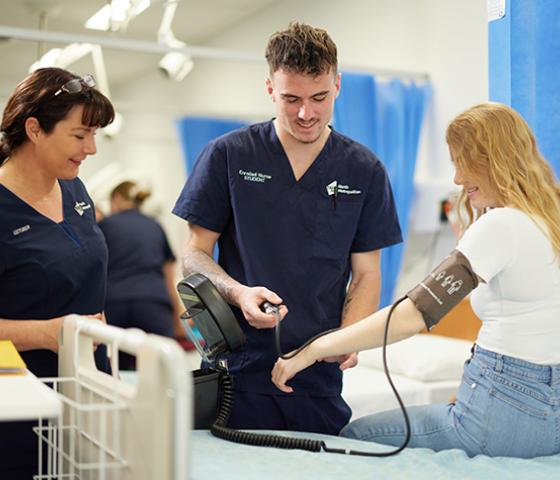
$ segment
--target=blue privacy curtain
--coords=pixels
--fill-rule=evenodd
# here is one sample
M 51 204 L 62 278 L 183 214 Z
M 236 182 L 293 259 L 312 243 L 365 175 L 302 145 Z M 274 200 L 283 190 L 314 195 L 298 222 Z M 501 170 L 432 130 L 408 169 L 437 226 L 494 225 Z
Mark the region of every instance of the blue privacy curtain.
M 205 117 L 187 116 L 180 119 L 176 122 L 185 161 L 187 176 L 191 172 L 195 162 L 204 147 L 209 141 L 233 130 L 248 125 L 240 121 Z
M 558 137 L 560 126 L 560 28 L 560 2 L 556 0 L 510 0 L 505 3 L 505 16 L 489 23 L 488 35 L 489 43 L 489 92 L 491 100 L 508 104 L 521 113 L 535 133 L 540 150 L 555 170 L 556 176 L 560 178 L 560 144 Z
M 189 175 L 199 155 L 208 142 L 224 134 L 248 124 L 240 121 L 207 117 L 187 116 L 176 121 L 178 131 L 183 152 L 183 156 L 185 163 L 187 176 Z M 219 253 L 217 242 L 214 249 L 213 257 L 217 262 Z
M 388 82 L 377 81 L 371 74 L 343 73 L 341 93 L 335 104 L 334 117 L 334 126 L 336 130 L 367 146 L 379 157 L 386 167 L 393 189 L 403 237 L 407 238 L 410 208 L 414 192 L 413 181 L 421 126 L 425 110 L 431 95 L 431 88 L 429 84 L 405 83 L 399 79 Z M 404 243 L 383 250 L 381 261 L 382 284 L 380 306 L 384 306 L 392 303 L 395 289 L 403 257 Z

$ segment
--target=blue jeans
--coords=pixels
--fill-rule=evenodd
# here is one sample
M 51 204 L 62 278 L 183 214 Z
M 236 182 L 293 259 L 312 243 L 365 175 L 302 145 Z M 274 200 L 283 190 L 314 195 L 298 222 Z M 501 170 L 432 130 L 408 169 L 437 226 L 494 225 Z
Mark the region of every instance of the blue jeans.
M 560 453 L 560 365 L 548 366 L 531 363 L 489 351 L 475 346 L 473 356 L 467 360 L 455 403 L 411 407 L 407 409 L 411 425 L 411 436 L 409 447 L 428 448 L 437 451 L 456 448 L 463 450 L 471 457 L 479 454 L 528 458 Z M 363 417 L 347 425 L 341 432 L 341 436 L 397 446 L 403 443 L 405 436 L 405 427 L 402 411 L 398 409 Z

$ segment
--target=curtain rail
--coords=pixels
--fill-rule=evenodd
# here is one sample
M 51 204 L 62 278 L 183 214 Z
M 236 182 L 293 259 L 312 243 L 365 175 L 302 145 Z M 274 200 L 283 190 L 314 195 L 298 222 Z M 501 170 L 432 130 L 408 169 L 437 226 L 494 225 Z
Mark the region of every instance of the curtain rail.
M 199 58 L 219 60 L 227 60 L 258 63 L 264 63 L 264 59 L 261 54 L 239 51 L 235 51 L 198 46 L 170 47 L 161 43 L 129 39 L 115 38 L 107 36 L 51 31 L 29 29 L 0 25 L 0 38 L 7 38 L 32 41 L 42 41 L 65 44 L 76 43 L 85 43 L 96 44 L 107 48 L 145 53 L 160 54 L 177 51 L 190 55 L 194 58 Z M 412 80 L 429 81 L 429 75 L 425 73 L 394 69 L 387 69 L 372 67 L 341 65 L 342 70 L 352 72 L 369 73 L 383 77 L 395 77 Z
M 74 43 L 85 43 L 96 44 L 107 48 L 139 52 L 143 53 L 164 54 L 170 52 L 181 52 L 196 58 L 217 59 L 250 62 L 264 62 L 261 54 L 254 54 L 247 52 L 232 51 L 206 47 L 188 46 L 176 48 L 154 42 L 128 39 L 114 38 L 107 36 L 73 33 L 27 29 L 0 25 L 0 37 L 24 40 L 69 44 Z

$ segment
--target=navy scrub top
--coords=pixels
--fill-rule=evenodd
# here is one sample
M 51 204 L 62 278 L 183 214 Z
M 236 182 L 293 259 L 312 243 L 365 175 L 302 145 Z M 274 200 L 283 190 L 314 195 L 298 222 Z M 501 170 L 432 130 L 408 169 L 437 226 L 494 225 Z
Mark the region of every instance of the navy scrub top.
M 106 284 L 107 250 L 104 238 L 95 221 L 94 205 L 82 182 L 78 178 L 71 180 L 59 180 L 62 191 L 64 222 L 56 223 L 41 214 L 2 185 L 0 185 L 0 210 L 2 214 L 0 225 L 0 318 L 15 320 L 33 319 L 38 320 L 49 319 L 73 313 L 82 314 L 96 314 L 103 310 Z M 33 350 L 20 353 L 28 367 L 36 376 L 58 376 L 57 354 L 47 350 Z M 101 365 L 98 357 L 98 367 L 106 369 L 106 361 Z M 99 357 L 104 349 L 99 348 L 95 356 Z
M 163 271 L 163 266 L 166 262 L 175 260 L 167 239 L 162 227 L 153 219 L 143 214 L 135 208 L 131 208 L 114 214 L 102 220 L 99 225 L 106 239 L 109 251 L 107 294 L 106 303 L 142 299 L 171 305 L 171 300 L 165 282 Z
M 247 286 L 265 286 L 281 296 L 290 311 L 281 324 L 282 350 L 287 353 L 318 333 L 339 326 L 350 272 L 350 254 L 380 249 L 402 241 L 401 233 L 390 185 L 383 165 L 367 148 L 333 130 L 322 151 L 303 176 L 296 182 L 290 163 L 276 134 L 272 120 L 229 133 L 209 143 L 201 154 L 172 212 L 192 223 L 219 233 L 219 263 L 234 279 Z M 233 308 L 248 340 L 245 346 L 228 358 L 230 371 L 235 374 L 235 389 L 266 394 L 282 394 L 270 381 L 271 371 L 277 356 L 274 346 L 274 329 L 256 329 L 250 326 L 239 309 Z M 298 374 L 290 383 L 295 389 L 294 395 L 334 396 L 340 393 L 342 376 L 337 363 L 320 362 Z

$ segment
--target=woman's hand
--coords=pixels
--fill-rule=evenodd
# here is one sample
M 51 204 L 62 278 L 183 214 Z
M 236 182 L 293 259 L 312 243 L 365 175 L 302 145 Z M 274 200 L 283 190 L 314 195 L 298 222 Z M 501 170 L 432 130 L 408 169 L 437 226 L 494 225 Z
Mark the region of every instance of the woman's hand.
M 104 311 L 103 311 L 96 314 L 83 315 L 83 317 L 93 320 L 97 320 L 103 322 L 101 323 L 107 324 L 106 316 L 105 315 Z M 93 346 L 94 352 L 96 351 L 99 345 L 99 343 L 93 342 Z
M 59 333 L 63 323 L 65 317 L 64 316 L 58 317 L 40 323 L 44 328 L 44 348 L 49 350 L 55 353 L 58 353 L 59 345 Z
M 297 373 L 314 364 L 317 360 L 314 356 L 314 352 L 313 343 L 307 347 L 292 358 L 288 360 L 285 360 L 278 358 L 272 371 L 272 381 L 278 389 L 286 393 L 293 393 L 293 388 L 287 385 L 286 382 L 293 378 Z
M 107 322 L 106 317 L 104 311 L 94 314 L 80 315 L 81 316 L 90 319 L 94 320 L 98 320 L 105 324 L 107 324 Z
M 45 325 L 44 336 L 44 348 L 53 351 L 54 353 L 58 353 L 59 347 L 59 333 L 65 318 L 66 316 L 58 317 L 40 323 Z M 107 324 L 104 312 L 99 312 L 99 313 L 80 316 L 93 320 L 100 321 Z M 94 349 L 97 349 L 97 344 L 94 344 Z

